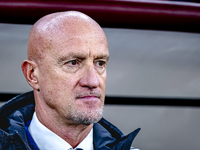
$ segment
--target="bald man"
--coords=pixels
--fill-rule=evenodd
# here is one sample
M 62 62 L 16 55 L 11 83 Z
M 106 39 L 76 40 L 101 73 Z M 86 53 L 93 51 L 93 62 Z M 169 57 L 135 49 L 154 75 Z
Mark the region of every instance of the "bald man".
M 139 131 L 139 129 L 135 130 L 127 136 L 123 135 L 120 130 L 106 120 L 102 118 L 105 95 L 106 80 L 107 76 L 106 71 L 106 67 L 109 57 L 108 45 L 106 37 L 101 27 L 92 19 L 88 16 L 82 13 L 74 11 L 56 13 L 45 16 L 35 23 L 30 31 L 27 50 L 28 60 L 23 61 L 22 66 L 23 73 L 28 83 L 33 89 L 33 91 L 21 95 L 14 98 L 3 106 L 0 110 L 1 125 L 0 134 L 0 149 L 51 150 L 70 150 L 74 149 L 78 150 L 82 149 L 87 150 L 126 150 L 131 149 L 131 145 L 133 140 Z

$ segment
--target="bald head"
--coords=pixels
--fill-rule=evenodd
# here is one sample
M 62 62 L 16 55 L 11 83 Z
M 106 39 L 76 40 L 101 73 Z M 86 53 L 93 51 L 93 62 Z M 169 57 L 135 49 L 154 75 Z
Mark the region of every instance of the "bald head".
M 102 29 L 93 19 L 86 15 L 80 12 L 74 11 L 69 11 L 65 12 L 61 12 L 55 13 L 45 16 L 36 22 L 33 26 L 30 32 L 29 37 L 27 53 L 28 55 L 28 59 L 36 61 L 41 60 L 44 56 L 45 58 L 45 53 L 49 51 L 53 46 L 58 45 L 63 43 L 59 43 L 60 39 L 66 38 L 68 41 L 72 38 L 79 37 L 82 35 L 87 34 L 89 39 L 94 34 L 106 39 L 105 35 Z

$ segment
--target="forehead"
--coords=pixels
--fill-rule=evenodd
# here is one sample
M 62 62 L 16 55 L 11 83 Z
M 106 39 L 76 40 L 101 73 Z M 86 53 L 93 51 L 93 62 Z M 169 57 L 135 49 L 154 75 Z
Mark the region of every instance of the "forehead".
M 80 36 L 73 36 L 75 35 L 68 37 L 63 37 L 59 40 L 55 40 L 57 41 L 55 43 L 54 41 L 50 49 L 50 56 L 55 58 L 56 59 L 62 59 L 66 57 L 77 57 L 84 58 L 90 56 L 97 58 L 95 57 L 105 57 L 105 56 L 109 57 L 108 46 L 105 36 L 97 36 L 85 34 L 84 34 Z
M 44 51 L 44 52 L 48 53 L 53 57 L 61 55 L 64 55 L 68 53 L 78 53 L 83 55 L 91 53 L 91 54 L 95 55 L 99 55 L 103 53 L 108 55 L 108 46 L 106 37 L 103 31 L 100 26 L 96 23 L 92 21 L 83 20 L 79 19 L 70 19 L 71 21 L 68 20 L 58 24 L 49 27 L 47 31 L 45 28 L 45 31 L 43 35 L 45 35 L 45 40 L 44 45 L 46 45 Z

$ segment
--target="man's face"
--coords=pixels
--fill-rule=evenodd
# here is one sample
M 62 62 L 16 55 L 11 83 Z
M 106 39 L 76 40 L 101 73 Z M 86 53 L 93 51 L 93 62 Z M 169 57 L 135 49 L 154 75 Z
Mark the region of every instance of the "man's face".
M 86 32 L 84 31 L 80 33 L 70 34 L 70 36 L 65 36 L 63 34 L 52 41 L 47 47 L 48 48 L 45 53 L 41 61 L 38 66 L 39 68 L 39 83 L 41 96 L 45 103 L 54 111 L 63 119 L 74 122 L 80 124 L 90 124 L 95 122 L 99 120 L 102 116 L 105 95 L 106 77 L 107 79 L 106 71 L 106 67 L 109 55 L 107 41 L 103 33 L 95 32 Z

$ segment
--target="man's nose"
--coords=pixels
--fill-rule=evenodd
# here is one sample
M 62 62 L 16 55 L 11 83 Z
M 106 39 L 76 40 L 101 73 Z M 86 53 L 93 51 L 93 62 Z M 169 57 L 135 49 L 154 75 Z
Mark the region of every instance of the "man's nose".
M 82 77 L 80 80 L 80 85 L 83 87 L 87 87 L 91 89 L 96 88 L 99 86 L 99 80 L 98 73 L 95 69 L 94 67 L 88 67 L 88 68 L 84 70 L 83 74 L 81 75 Z

